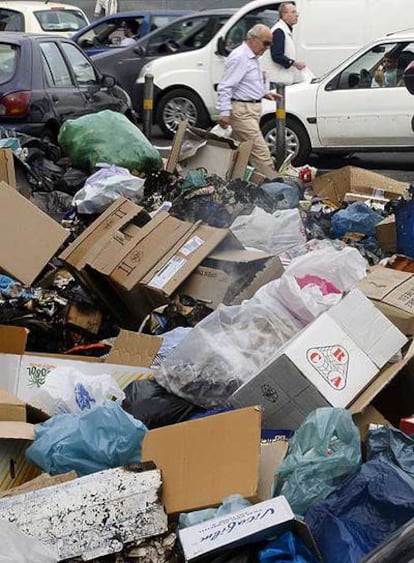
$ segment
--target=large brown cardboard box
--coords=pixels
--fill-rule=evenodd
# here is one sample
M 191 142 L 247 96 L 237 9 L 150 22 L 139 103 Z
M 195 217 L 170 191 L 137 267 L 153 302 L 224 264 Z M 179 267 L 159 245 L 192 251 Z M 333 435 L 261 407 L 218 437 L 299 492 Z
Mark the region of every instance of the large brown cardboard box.
M 239 494 L 248 499 L 255 500 L 258 496 L 261 422 L 261 410 L 256 407 L 249 407 L 185 422 L 149 431 L 144 438 L 142 454 L 142 461 L 153 461 L 162 473 L 163 487 L 162 500 L 168 514 L 192 511 L 221 504 L 224 498 L 231 494 Z
M 48 262 L 56 253 L 70 234 L 56 222 L 21 195 L 13 188 L 4 182 L 0 182 L 0 269 L 24 284 L 30 286 Z
M 336 203 L 341 203 L 348 192 L 359 193 L 364 195 L 373 194 L 375 190 L 382 190 L 386 199 L 394 199 L 405 194 L 408 187 L 408 183 L 400 182 L 395 180 L 371 171 L 356 167 L 347 166 L 324 174 L 315 178 L 312 183 L 312 187 L 315 194 L 330 200 Z
M 376 236 L 383 252 L 392 253 L 397 252 L 397 240 L 396 225 L 395 216 L 389 216 L 382 221 L 376 225 Z
M 400 271 L 387 268 L 378 267 L 357 283 L 359 288 L 375 305 L 382 313 L 386 316 L 405 334 L 411 336 L 414 334 L 414 275 L 410 273 Z

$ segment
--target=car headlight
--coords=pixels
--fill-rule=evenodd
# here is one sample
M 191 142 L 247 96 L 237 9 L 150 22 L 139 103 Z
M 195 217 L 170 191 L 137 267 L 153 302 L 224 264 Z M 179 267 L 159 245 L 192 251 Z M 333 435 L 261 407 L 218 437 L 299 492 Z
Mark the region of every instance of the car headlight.
M 138 76 L 138 81 L 144 80 L 146 74 L 151 71 L 152 63 L 147 63 L 142 67 L 140 72 Z

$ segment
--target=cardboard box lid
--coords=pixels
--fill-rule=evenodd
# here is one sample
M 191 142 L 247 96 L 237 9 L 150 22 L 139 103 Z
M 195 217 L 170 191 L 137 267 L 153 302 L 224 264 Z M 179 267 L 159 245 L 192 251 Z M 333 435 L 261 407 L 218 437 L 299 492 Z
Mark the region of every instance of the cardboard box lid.
M 144 439 L 142 454 L 142 461 L 153 461 L 162 472 L 163 484 L 163 502 L 168 513 L 186 512 L 219 505 L 226 496 L 237 493 L 252 500 L 257 494 L 260 451 L 261 414 L 259 407 L 249 407 L 148 431 Z
M 5 325 L 0 325 L 0 353 L 21 355 L 25 353 L 26 348 L 27 340 L 29 332 L 28 329 L 21 327 Z
M 357 167 L 347 166 L 322 175 L 315 178 L 312 183 L 312 187 L 315 194 L 321 197 L 324 197 L 338 203 L 342 202 L 344 197 L 347 192 L 371 193 L 375 189 L 383 190 L 385 198 L 394 199 L 405 194 L 408 187 L 408 183 L 400 182 L 377 173 Z
M 218 245 L 214 251 L 209 254 L 208 259 L 226 262 L 245 264 L 260 260 L 264 260 L 275 255 L 260 250 L 250 249 L 246 249 L 232 232 L 230 230 L 225 239 Z
M 24 422 L 8 421 L 0 421 L 0 439 L 24 440 L 28 440 L 33 441 L 35 438 L 35 434 L 34 425 L 29 423 Z
M 0 267 L 3 271 L 25 284 L 30 286 L 49 261 L 56 253 L 70 234 L 55 221 L 24 197 L 15 189 L 4 182 L 0 182 L 0 223 L 1 227 L 0 248 Z
M 177 291 L 182 295 L 187 295 L 193 298 L 204 302 L 213 309 L 217 308 L 219 304 L 223 303 L 224 298 L 231 282 L 230 276 L 222 270 L 199 266 L 180 286 Z
M 376 300 L 382 300 L 395 289 L 409 280 L 413 278 L 413 274 L 388 268 L 382 267 L 374 270 L 364 278 L 358 282 L 357 286 L 368 298 Z
M 132 332 L 125 330 L 121 330 L 106 360 L 109 363 L 145 367 L 150 367 L 162 343 L 162 338 L 145 334 Z
M 4 390 L 0 388 L 0 421 L 10 421 L 27 422 L 26 411 L 26 404 L 22 401 L 16 397 Z

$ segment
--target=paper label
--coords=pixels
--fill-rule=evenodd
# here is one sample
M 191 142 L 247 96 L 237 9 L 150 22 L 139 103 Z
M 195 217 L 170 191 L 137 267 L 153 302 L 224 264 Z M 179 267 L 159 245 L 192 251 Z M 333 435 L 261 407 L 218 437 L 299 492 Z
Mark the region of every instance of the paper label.
M 327 346 L 311 348 L 307 352 L 307 357 L 308 361 L 333 389 L 341 390 L 345 388 L 347 381 L 347 377 L 349 361 L 349 356 L 347 350 L 339 344 L 334 346 Z
M 185 243 L 181 248 L 179 252 L 185 256 L 187 256 L 196 250 L 201 246 L 204 244 L 204 240 L 197 236 L 194 236 Z
M 152 279 L 147 286 L 158 289 L 162 289 L 172 278 L 177 272 L 187 264 L 187 260 L 178 256 L 173 256 L 169 261 Z

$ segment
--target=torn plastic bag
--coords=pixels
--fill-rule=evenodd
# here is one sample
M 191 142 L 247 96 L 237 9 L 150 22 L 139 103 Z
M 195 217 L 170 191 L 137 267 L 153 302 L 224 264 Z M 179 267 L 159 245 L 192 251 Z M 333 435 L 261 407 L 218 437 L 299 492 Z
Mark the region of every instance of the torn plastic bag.
M 297 186 L 288 184 L 283 182 L 273 182 L 260 185 L 258 189 L 258 197 L 260 202 L 262 191 L 266 202 L 269 202 L 269 197 L 272 202 L 272 206 L 274 210 L 284 210 L 297 208 L 300 200 L 301 194 Z
M 319 563 L 319 559 L 314 555 L 300 538 L 289 531 L 284 534 L 280 537 L 270 542 L 264 549 L 259 552 L 259 563 Z
M 182 529 L 193 526 L 212 519 L 222 517 L 244 509 L 250 507 L 251 503 L 242 496 L 238 494 L 227 496 L 218 508 L 200 510 L 188 513 L 181 513 L 179 516 L 179 527 Z
M 363 234 L 369 236 L 375 237 L 376 233 L 375 228 L 378 223 L 383 220 L 382 216 L 374 211 L 363 203 L 358 202 L 354 202 L 345 209 L 340 210 L 332 216 L 331 227 L 333 235 L 338 238 L 342 238 L 345 234 L 350 232 Z
M 61 474 L 74 470 L 81 476 L 108 469 L 140 462 L 142 442 L 147 431 L 145 425 L 127 413 L 115 402 L 107 402 L 102 405 L 81 414 L 68 414 L 56 415 L 46 422 L 35 426 L 35 441 L 26 451 L 27 459 L 51 475 Z
M 57 367 L 48 374 L 44 383 L 40 388 L 36 390 L 31 401 L 33 405 L 37 407 L 51 416 L 58 414 L 71 413 L 81 413 L 102 404 L 108 400 L 116 400 L 120 403 L 124 400 L 125 394 L 111 375 L 106 374 L 94 375 L 85 375 L 75 368 L 67 367 Z M 103 366 L 102 371 L 106 368 Z
M 402 527 L 398 529 L 385 539 L 386 540 L 366 556 L 360 563 L 412 563 L 414 550 L 414 517 Z
M 154 380 L 137 380 L 131 382 L 125 389 L 125 399 L 122 405 L 124 409 L 137 419 L 142 421 L 149 429 L 156 428 L 185 421 L 199 411 L 200 409 L 186 400 L 169 393 Z
M 367 460 L 376 459 L 387 460 L 399 467 L 414 478 L 414 438 L 391 426 L 383 426 L 369 431 L 367 438 Z
M 58 191 L 45 192 L 35 191 L 29 200 L 36 205 L 40 209 L 55 220 L 59 222 L 63 219 L 67 212 L 72 209 L 72 197 L 66 193 Z
M 317 409 L 308 416 L 296 432 L 289 444 L 289 449 L 286 457 L 276 472 L 274 496 L 281 495 L 285 496 L 296 515 L 303 516 L 314 503 L 325 498 L 341 484 L 346 478 L 357 470 L 361 462 L 360 441 L 359 431 L 353 422 L 350 412 L 344 409 L 326 407 Z
M 58 180 L 56 184 L 56 188 L 63 192 L 64 192 L 73 196 L 77 192 L 83 187 L 88 177 L 84 172 L 73 167 L 69 167 L 64 173 L 62 177 Z
M 2 519 L 0 522 L 0 563 L 57 563 L 59 559 L 57 554 L 51 546 L 47 546 L 43 544 L 35 538 L 22 533 L 17 527 Z
M 159 366 L 172 352 L 177 346 L 188 334 L 192 329 L 192 327 L 177 327 L 169 331 L 162 334 L 162 344 L 155 357 L 152 366 Z
M 289 313 L 285 308 L 274 300 L 269 307 L 264 304 L 246 303 L 239 306 L 220 307 L 196 325 L 188 335 L 175 349 L 162 364 L 154 375 L 159 384 L 171 392 L 207 409 L 226 406 L 228 399 L 240 386 L 248 381 L 264 366 L 283 344 L 299 332 L 302 327 Z
M 162 159 L 158 150 L 150 143 L 139 129 L 122 114 L 109 110 L 105 110 L 100 112 L 86 115 L 77 119 L 65 121 L 60 130 L 58 140 L 61 147 L 66 155 L 70 157 L 73 165 L 77 168 L 93 171 L 98 163 L 112 164 L 126 168 L 130 171 L 149 173 L 161 170 L 162 166 Z
M 99 170 L 87 179 L 83 188 L 76 193 L 73 199 L 73 205 L 76 206 L 79 213 L 92 214 L 101 213 L 117 199 L 120 197 L 125 197 L 136 203 L 141 202 L 144 194 L 144 179 L 138 178 L 130 173 L 127 169 L 111 165 L 99 164 Z
M 253 211 L 250 215 L 241 215 L 235 219 L 231 226 L 232 232 L 244 246 L 256 248 L 274 254 L 278 254 L 293 246 L 306 242 L 306 239 L 300 215 L 297 209 L 277 211 L 272 214 L 268 213 L 259 207 L 255 207 Z
M 14 279 L 0 273 L 0 294 L 10 299 L 15 299 L 20 298 L 25 299 L 29 299 L 33 298 L 34 294 L 32 289 L 25 286 L 19 282 Z
M 325 500 L 311 507 L 307 513 L 305 519 L 325 561 L 332 563 L 360 563 L 362 558 L 413 517 L 414 511 L 414 479 L 396 466 L 384 460 L 374 459 L 362 465 L 359 471 L 351 477 Z

